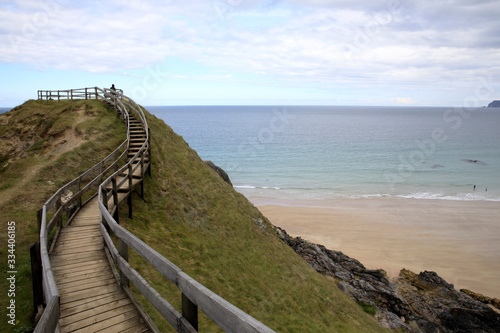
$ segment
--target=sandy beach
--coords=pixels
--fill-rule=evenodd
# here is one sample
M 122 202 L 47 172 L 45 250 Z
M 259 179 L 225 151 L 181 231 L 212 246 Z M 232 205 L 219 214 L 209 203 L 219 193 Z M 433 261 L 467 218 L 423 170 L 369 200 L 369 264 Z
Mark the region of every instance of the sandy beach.
M 278 204 L 259 204 L 258 200 L 253 202 L 274 225 L 284 228 L 291 236 L 300 236 L 309 241 L 321 244 L 332 250 L 339 250 L 359 260 L 368 268 L 383 268 L 392 277 L 398 275 L 400 269 L 407 268 L 417 273 L 424 270 L 435 271 L 458 289 L 465 288 L 493 297 L 500 298 L 500 202 L 436 200 L 385 198 L 365 198 L 361 199 L 338 199 L 329 201 L 293 202 L 285 202 Z

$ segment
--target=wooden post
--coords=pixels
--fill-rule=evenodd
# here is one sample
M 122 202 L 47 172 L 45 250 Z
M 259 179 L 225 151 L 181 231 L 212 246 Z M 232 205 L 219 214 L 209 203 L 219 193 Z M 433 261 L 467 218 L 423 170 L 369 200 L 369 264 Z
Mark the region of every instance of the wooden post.
M 95 99 L 98 99 L 98 89 L 96 85 L 95 90 Z
M 56 215 L 57 213 L 57 212 L 61 206 L 62 205 L 61 201 L 61 197 L 59 196 L 57 199 L 55 207 L 56 211 Z M 62 227 L 62 211 L 57 220 L 57 225 L 60 227 Z
M 150 134 L 150 130 L 148 126 L 148 153 L 149 161 L 148 174 L 151 178 L 151 169 L 152 163 L 151 146 L 150 139 L 151 135 Z
M 108 201 L 107 194 L 105 188 L 101 188 L 101 192 L 102 202 L 106 210 L 108 210 Z M 103 223 L 105 227 L 108 234 L 110 234 L 110 228 L 108 223 L 101 213 L 101 223 Z
M 132 215 L 132 188 L 133 184 L 132 171 L 132 166 L 130 163 L 128 166 L 128 177 L 129 193 L 128 200 L 129 214 L 129 218 L 133 218 Z
M 57 92 L 58 102 L 60 102 L 60 91 L 58 90 Z
M 98 184 L 102 184 L 103 180 L 103 164 L 102 161 L 99 165 L 99 180 Z
M 197 332 L 198 330 L 198 309 L 196 305 L 186 296 L 182 293 L 182 315 L 191 325 Z
M 43 288 L 42 277 L 42 267 L 40 251 L 40 246 L 39 242 L 36 242 L 30 245 L 30 250 L 31 266 L 32 278 L 33 300 L 34 310 L 35 317 L 38 311 L 38 306 L 44 304 Z
M 81 188 L 81 178 L 79 178 L 76 185 L 76 193 L 79 193 Z M 77 204 L 80 209 L 82 205 L 82 195 L 80 195 L 77 201 Z
M 89 99 L 87 97 L 87 88 L 85 88 L 85 99 Z
M 43 208 L 37 211 L 37 220 L 38 230 L 38 234 L 40 234 L 42 218 L 43 210 Z
M 118 251 L 120 255 L 124 260 L 128 262 L 128 245 L 121 239 L 119 239 L 118 250 Z M 122 271 L 120 271 L 120 285 L 123 290 L 124 285 L 125 286 L 129 287 L 129 281 L 128 279 Z
M 71 94 L 71 100 L 73 100 L 73 89 L 70 90 Z
M 118 210 L 119 210 L 118 196 L 118 192 L 116 178 L 113 177 L 111 180 L 112 180 L 112 189 L 115 213 L 113 217 L 119 225 L 119 214 Z

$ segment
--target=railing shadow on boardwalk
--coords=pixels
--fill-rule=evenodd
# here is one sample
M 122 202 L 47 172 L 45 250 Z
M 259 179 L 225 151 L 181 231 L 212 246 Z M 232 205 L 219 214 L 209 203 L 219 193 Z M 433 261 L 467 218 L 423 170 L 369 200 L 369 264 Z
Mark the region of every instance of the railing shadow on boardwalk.
M 141 107 L 121 91 L 94 87 L 80 89 L 49 91 L 38 91 L 38 98 L 43 100 L 80 99 L 96 99 L 103 100 L 111 104 L 127 127 L 127 139 L 112 153 L 102 161 L 69 183 L 63 186 L 46 202 L 38 213 L 40 233 L 39 245 L 34 244 L 31 249 L 34 298 L 35 309 L 45 305 L 43 313 L 34 332 L 59 332 L 60 296 L 52 268 L 49 255 L 57 242 L 57 238 L 62 228 L 71 222 L 85 204 L 97 195 L 101 218 L 100 229 L 111 268 L 118 267 L 119 273 L 115 274 L 122 289 L 133 298 L 129 288 L 130 281 L 171 325 L 179 332 L 198 332 L 198 308 L 226 332 L 274 332 L 274 331 L 203 286 L 119 224 L 118 206 L 127 199 L 129 209 L 129 216 L 132 217 L 132 192 L 137 186 L 141 186 L 141 197 L 144 193 L 144 183 L 143 178 L 146 172 L 151 173 L 151 157 L 150 134 L 146 119 Z M 182 313 L 178 311 L 153 288 L 149 284 L 128 262 L 128 254 L 129 248 L 133 249 L 177 287 L 182 292 Z M 143 310 L 139 308 L 153 331 L 158 331 Z M 109 233 L 113 233 L 118 240 L 118 250 L 114 244 Z M 68 214 L 68 222 L 63 224 L 63 213 Z M 90 199 L 82 204 L 82 197 L 91 195 Z

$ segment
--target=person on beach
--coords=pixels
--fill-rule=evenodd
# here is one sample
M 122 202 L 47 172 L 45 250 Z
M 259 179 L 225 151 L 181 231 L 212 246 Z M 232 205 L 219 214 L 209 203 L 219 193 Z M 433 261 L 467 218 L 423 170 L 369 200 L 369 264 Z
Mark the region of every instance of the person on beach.
M 476 185 L 474 185 L 473 188 L 474 192 L 476 189 Z

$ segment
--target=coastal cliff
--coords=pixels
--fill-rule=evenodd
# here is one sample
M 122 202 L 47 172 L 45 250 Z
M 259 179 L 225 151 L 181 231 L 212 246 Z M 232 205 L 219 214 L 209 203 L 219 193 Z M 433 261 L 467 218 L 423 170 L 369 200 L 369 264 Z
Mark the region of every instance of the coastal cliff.
M 310 266 L 323 275 L 331 277 L 339 288 L 368 312 L 373 313 L 381 326 L 394 330 L 401 330 L 409 332 L 439 333 L 464 332 L 498 332 L 500 325 L 500 314 L 487 304 L 491 304 L 499 308 L 500 300 L 482 297 L 469 291 L 456 291 L 453 285 L 448 283 L 434 272 L 427 271 L 416 274 L 406 269 L 402 270 L 397 278 L 390 281 L 383 270 L 368 270 L 358 261 L 338 251 L 327 250 L 324 246 L 308 242 L 299 237 L 295 238 L 288 235 L 286 231 L 276 226 L 275 230 L 280 238 L 307 262 Z
M 496 100 L 492 101 L 492 102 L 488 104 L 488 107 L 500 107 L 500 100 Z

